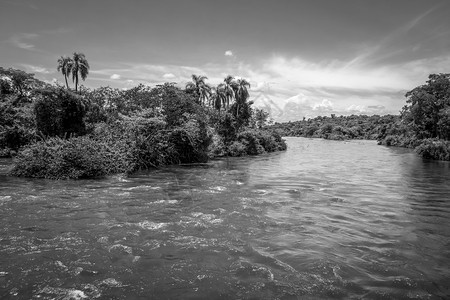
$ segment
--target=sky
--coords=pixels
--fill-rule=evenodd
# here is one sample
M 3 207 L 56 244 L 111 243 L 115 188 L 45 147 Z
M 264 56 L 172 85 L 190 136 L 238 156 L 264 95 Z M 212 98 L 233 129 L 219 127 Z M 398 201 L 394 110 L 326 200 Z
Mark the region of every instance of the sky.
M 89 75 L 83 85 L 92 88 L 107 86 L 124 89 L 143 83 L 152 86 L 165 82 L 175 82 L 182 87 L 189 81 L 192 74 L 208 76 L 208 84 L 217 85 L 229 74 L 239 78 L 246 78 L 251 84 L 250 95 L 256 106 L 267 109 L 276 121 L 287 121 L 320 115 L 379 114 L 397 114 L 405 103 L 405 93 L 417 86 L 425 83 L 430 73 L 450 73 L 450 0 L 229 0 L 225 1 L 205 0 L 76 0 L 0 0 L 0 66 L 24 70 L 47 82 L 64 82 L 64 78 L 56 69 L 58 57 L 76 52 L 84 53 L 90 65 Z

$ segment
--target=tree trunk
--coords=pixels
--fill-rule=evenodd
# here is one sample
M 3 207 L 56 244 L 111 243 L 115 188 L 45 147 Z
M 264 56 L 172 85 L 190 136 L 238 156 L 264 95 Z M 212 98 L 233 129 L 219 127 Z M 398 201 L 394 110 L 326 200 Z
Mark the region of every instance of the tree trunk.
M 69 90 L 67 78 L 67 75 L 64 75 L 65 79 L 66 86 L 67 90 Z

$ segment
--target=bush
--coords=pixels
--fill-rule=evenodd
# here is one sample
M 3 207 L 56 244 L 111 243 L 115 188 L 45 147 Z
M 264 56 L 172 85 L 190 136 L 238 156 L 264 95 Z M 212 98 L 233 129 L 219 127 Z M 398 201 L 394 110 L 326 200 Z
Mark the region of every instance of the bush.
M 173 148 L 169 145 L 167 132 L 165 131 L 166 123 L 160 119 L 156 118 L 128 117 L 122 117 L 122 119 L 109 123 L 101 123 L 97 124 L 91 135 L 92 139 L 106 143 L 110 148 L 114 150 L 114 155 L 110 159 L 124 162 L 127 165 L 118 172 L 132 172 L 137 170 L 146 169 L 170 163 L 174 160 L 173 158 L 176 154 Z
M 266 130 L 247 129 L 241 132 L 237 136 L 237 141 L 233 141 L 228 148 L 228 155 L 232 156 L 253 155 L 257 155 L 269 152 L 286 150 L 286 143 L 277 132 Z
M 50 88 L 48 89 L 38 91 L 38 95 L 35 104 L 36 126 L 38 131 L 45 136 L 57 136 L 62 137 L 74 135 L 80 136 L 86 133 L 86 127 L 84 119 L 86 112 L 86 108 L 81 96 L 75 94 L 62 88 Z
M 228 155 L 231 156 L 235 157 L 239 156 L 243 156 L 247 155 L 247 148 L 243 143 L 236 141 L 234 141 L 229 145 L 228 150 Z
M 38 142 L 29 146 L 18 154 L 15 160 L 15 165 L 11 172 L 12 176 L 32 177 L 54 179 L 63 179 L 88 178 L 102 176 L 107 174 L 109 169 L 107 165 L 111 162 L 105 154 L 109 152 L 106 145 L 85 137 L 74 138 L 66 140 L 56 137 L 47 140 Z
M 208 132 L 204 121 L 196 119 L 195 115 L 185 116 L 188 121 L 172 130 L 169 135 L 169 141 L 173 146 L 177 154 L 178 163 L 206 162 L 208 159 L 208 147 L 211 141 L 211 136 Z
M 450 141 L 447 141 L 435 139 L 424 139 L 420 145 L 416 147 L 415 151 L 423 157 L 429 159 L 441 160 L 450 161 Z
M 22 103 L 18 101 L 19 97 L 15 95 L 3 95 L 0 104 L 0 157 L 11 156 L 23 146 L 26 145 L 35 140 L 36 136 L 35 126 L 35 120 L 32 108 L 28 102 Z
M 226 156 L 227 152 L 226 147 L 222 137 L 216 132 L 213 132 L 211 136 L 211 142 L 208 148 L 208 156 L 209 158 Z
M 405 147 L 410 148 L 414 148 L 418 146 L 423 141 L 418 139 L 414 136 L 410 135 L 388 135 L 383 139 L 378 140 L 378 144 L 389 146 Z

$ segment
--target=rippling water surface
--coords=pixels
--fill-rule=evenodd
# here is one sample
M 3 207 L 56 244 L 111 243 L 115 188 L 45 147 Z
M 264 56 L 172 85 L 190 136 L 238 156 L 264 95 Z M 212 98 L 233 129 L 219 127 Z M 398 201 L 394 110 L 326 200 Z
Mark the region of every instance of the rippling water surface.
M 131 177 L 115 176 L 99 180 L 59 181 L 13 178 L 4 176 L 12 161 L 0 160 L 0 291 L 0 299 L 324 299 L 446 299 L 450 298 L 450 163 L 423 160 L 408 150 L 378 146 L 372 141 L 340 142 L 287 137 L 289 149 L 285 152 L 255 157 L 216 160 L 204 165 L 177 166 L 135 174 Z

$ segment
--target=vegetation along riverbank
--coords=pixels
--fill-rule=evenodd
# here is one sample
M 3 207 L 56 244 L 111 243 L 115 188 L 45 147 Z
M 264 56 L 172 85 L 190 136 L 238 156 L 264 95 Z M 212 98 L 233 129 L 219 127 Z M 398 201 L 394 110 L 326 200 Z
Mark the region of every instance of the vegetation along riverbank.
M 153 87 L 141 85 L 125 90 L 104 87 L 89 89 L 79 84 L 80 80 L 85 80 L 89 73 L 89 64 L 82 53 L 74 53 L 72 57 L 61 57 L 58 61 L 58 69 L 64 77 L 65 86 L 49 84 L 36 79 L 34 75 L 20 70 L 0 68 L 0 155 L 4 157 L 14 157 L 14 166 L 10 175 L 19 176 L 58 179 L 97 177 L 115 173 L 125 173 L 172 164 L 205 162 L 211 157 L 254 155 L 286 149 L 286 144 L 278 133 L 264 128 L 269 114 L 252 107 L 252 102 L 248 100 L 250 84 L 244 79 L 236 79 L 232 76 L 227 76 L 222 83 L 214 88 L 206 83 L 207 77 L 192 75 L 192 81 L 182 88 L 171 82 Z M 68 86 L 70 77 L 73 82 L 73 87 Z
M 368 139 L 377 140 L 381 145 L 413 148 L 425 158 L 440 160 L 450 160 L 450 74 L 431 74 L 425 84 L 417 87 L 406 93 L 406 104 L 402 109 L 399 115 L 370 116 L 362 115 L 340 116 L 331 115 L 331 117 L 321 116 L 312 119 L 283 123 L 276 123 L 270 127 L 283 136 L 295 136 L 319 138 L 338 140 L 353 139 Z

